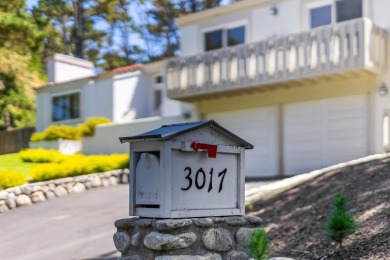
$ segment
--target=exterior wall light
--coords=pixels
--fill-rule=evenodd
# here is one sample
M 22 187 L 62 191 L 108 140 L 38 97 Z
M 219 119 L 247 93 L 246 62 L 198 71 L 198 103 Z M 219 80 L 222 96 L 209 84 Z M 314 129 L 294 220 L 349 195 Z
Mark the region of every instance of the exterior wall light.
M 272 6 L 270 9 L 270 14 L 274 16 L 276 16 L 278 13 L 278 8 L 276 6 Z
M 383 83 L 378 89 L 378 92 L 380 96 L 384 96 L 388 94 L 389 91 L 386 85 L 386 84 Z

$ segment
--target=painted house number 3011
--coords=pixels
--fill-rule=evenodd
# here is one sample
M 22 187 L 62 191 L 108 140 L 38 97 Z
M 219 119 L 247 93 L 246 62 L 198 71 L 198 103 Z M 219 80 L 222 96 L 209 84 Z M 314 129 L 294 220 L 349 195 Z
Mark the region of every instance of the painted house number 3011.
M 185 178 L 188 182 L 188 183 L 187 187 L 183 188 L 181 188 L 181 190 L 186 191 L 190 189 L 195 183 L 195 187 L 199 190 L 203 189 L 205 187 L 206 183 L 206 175 L 205 171 L 201 168 L 196 171 L 194 178 L 194 181 L 191 175 L 193 170 L 189 167 L 187 167 L 183 170 L 188 173 Z M 223 188 L 223 183 L 227 170 L 225 167 L 225 169 L 218 173 L 218 178 L 220 178 L 218 194 L 219 193 L 221 192 Z M 213 174 L 214 170 L 212 167 L 209 173 L 209 179 L 208 192 L 210 192 L 213 188 Z

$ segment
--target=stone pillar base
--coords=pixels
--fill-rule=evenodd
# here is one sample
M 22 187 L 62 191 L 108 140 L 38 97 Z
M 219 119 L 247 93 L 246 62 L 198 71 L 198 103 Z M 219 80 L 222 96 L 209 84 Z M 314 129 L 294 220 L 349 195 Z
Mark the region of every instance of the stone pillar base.
M 261 218 L 252 216 L 230 216 L 228 217 L 218 217 L 175 219 L 162 219 L 140 218 L 136 217 L 117 220 L 115 223 L 117 230 L 113 237 L 116 248 L 122 255 L 121 260 L 142 260 L 146 259 L 165 260 L 208 260 L 231 259 L 249 259 L 248 255 L 247 246 L 249 241 L 250 233 L 260 228 L 262 222 Z

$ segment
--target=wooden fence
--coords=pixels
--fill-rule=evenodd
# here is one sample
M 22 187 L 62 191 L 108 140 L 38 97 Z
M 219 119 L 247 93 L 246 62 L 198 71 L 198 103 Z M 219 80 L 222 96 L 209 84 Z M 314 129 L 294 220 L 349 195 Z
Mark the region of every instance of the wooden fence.
M 0 131 L 0 154 L 4 154 L 17 152 L 24 148 L 28 148 L 29 142 L 31 135 L 35 132 L 35 128 L 33 127 L 27 127 L 22 129 L 10 131 Z

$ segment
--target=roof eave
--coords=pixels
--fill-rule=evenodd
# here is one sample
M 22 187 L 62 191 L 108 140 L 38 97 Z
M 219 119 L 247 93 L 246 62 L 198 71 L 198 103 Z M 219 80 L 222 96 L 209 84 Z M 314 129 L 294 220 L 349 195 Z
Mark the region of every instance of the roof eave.
M 241 1 L 228 5 L 216 7 L 195 13 L 185 15 L 180 17 L 176 19 L 176 21 L 179 27 L 186 26 L 196 23 L 199 21 L 203 21 L 216 16 L 224 15 L 228 13 L 234 12 L 241 9 L 249 8 L 263 4 L 267 4 L 273 0 L 244 0 L 246 1 Z

